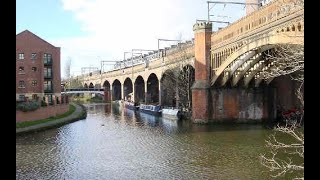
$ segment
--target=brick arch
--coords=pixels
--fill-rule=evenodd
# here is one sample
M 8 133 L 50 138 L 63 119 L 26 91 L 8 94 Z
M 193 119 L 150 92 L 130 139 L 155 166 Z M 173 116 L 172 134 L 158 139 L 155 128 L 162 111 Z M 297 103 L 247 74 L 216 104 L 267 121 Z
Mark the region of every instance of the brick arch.
M 158 76 L 154 73 L 150 73 L 150 74 L 147 79 L 146 84 L 147 82 L 147 103 L 151 102 L 152 103 L 158 103 L 159 101 L 159 84 L 160 80 Z
M 111 86 L 108 80 L 105 80 L 103 84 L 103 86 L 105 89 L 106 90 L 110 90 L 111 88 Z
M 138 75 L 134 80 L 134 83 L 133 81 L 135 91 L 134 94 L 134 101 L 137 103 L 146 101 L 145 100 L 145 85 L 146 81 L 143 77 L 142 75 Z
M 159 81 L 159 77 L 163 76 L 162 75 L 162 72 L 158 71 L 154 72 L 150 71 L 149 72 L 144 74 L 144 76 L 142 76 L 145 81 L 147 81 L 151 74 L 155 74 Z
M 133 86 L 134 86 L 133 82 L 131 78 L 127 77 L 127 79 L 126 77 L 123 83 L 124 99 L 130 101 L 134 100 L 133 99 L 133 96 L 132 98 L 131 93 L 133 93 Z
M 122 97 L 121 96 L 122 86 L 121 88 L 122 85 L 120 81 L 121 80 L 115 79 L 114 78 L 114 82 L 113 80 L 111 87 L 112 85 L 112 99 L 115 100 L 120 100 Z

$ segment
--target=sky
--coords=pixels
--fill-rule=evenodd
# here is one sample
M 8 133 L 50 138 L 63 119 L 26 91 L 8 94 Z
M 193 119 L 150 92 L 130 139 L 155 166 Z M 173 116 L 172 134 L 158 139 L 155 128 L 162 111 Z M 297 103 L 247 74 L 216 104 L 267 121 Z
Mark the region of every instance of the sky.
M 65 68 L 67 61 L 71 59 L 71 70 L 70 74 L 73 76 L 80 75 L 82 67 L 94 67 L 101 68 L 101 61 L 121 61 L 124 57 L 124 53 L 136 49 L 149 49 L 156 50 L 158 47 L 158 39 L 174 39 L 183 41 L 190 40 L 194 37 L 192 28 L 197 19 L 207 19 L 207 0 L 16 0 L 16 34 L 17 34 L 27 29 L 53 45 L 61 48 L 61 76 L 65 77 L 66 73 Z M 226 6 L 222 4 L 210 4 L 210 10 L 211 20 L 234 22 L 245 15 L 245 6 L 228 4 Z M 167 47 L 178 42 L 160 41 L 160 48 Z M 213 31 L 228 24 L 213 23 Z M 115 62 L 109 64 L 105 64 L 104 70 L 110 70 Z M 233 0 L 239 2 L 245 2 L 245 0 Z M 125 58 L 131 57 L 127 53 Z

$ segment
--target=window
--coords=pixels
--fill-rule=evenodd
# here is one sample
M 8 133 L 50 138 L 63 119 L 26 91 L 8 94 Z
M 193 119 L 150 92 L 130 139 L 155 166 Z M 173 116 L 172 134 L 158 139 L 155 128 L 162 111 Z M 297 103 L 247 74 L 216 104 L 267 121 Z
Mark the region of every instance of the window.
M 24 58 L 24 53 L 19 53 L 18 56 L 19 60 L 23 60 Z
M 37 67 L 32 67 L 32 71 L 35 72 L 37 71 Z
M 32 53 L 31 55 L 31 59 L 34 60 L 36 59 L 36 55 L 38 55 L 36 53 Z
M 37 100 L 38 98 L 37 94 L 32 94 L 32 98 L 33 100 Z
M 47 78 L 52 78 L 52 67 L 44 67 L 44 77 Z
M 44 64 L 51 64 L 52 62 L 52 58 L 51 54 L 44 53 Z
M 44 90 L 47 91 L 51 91 L 52 89 L 52 81 L 44 81 Z
M 19 101 L 24 101 L 25 97 L 24 95 L 19 95 Z
M 35 80 L 32 81 L 32 86 L 37 86 L 37 81 Z
M 24 67 L 20 66 L 19 69 L 19 74 L 23 74 L 24 72 Z
M 25 88 L 25 82 L 23 81 L 19 81 L 19 88 Z
M 49 104 L 53 104 L 53 98 L 51 94 L 46 96 L 48 96 L 48 102 Z

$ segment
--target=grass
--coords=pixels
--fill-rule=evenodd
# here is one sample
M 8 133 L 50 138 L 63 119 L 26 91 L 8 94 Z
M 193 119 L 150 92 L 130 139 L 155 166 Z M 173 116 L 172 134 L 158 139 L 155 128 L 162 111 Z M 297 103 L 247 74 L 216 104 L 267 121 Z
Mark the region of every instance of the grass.
M 45 119 L 32 121 L 20 122 L 16 123 L 16 128 L 22 128 L 35 125 L 38 124 L 39 124 L 55 120 L 66 117 L 73 113 L 76 109 L 75 105 L 69 104 L 69 111 L 63 114 L 55 116 L 56 117 L 50 117 Z

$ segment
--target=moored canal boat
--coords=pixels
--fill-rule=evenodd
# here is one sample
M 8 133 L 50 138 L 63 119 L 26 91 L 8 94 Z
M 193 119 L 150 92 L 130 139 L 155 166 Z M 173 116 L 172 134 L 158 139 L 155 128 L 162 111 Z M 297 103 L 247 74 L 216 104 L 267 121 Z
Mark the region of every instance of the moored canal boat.
M 161 116 L 162 112 L 161 107 L 160 105 L 150 105 L 140 104 L 139 108 L 140 112 L 142 112 L 158 116 Z
M 176 120 L 180 120 L 182 116 L 182 113 L 180 109 L 168 108 L 163 108 L 162 111 L 162 117 L 167 119 Z
M 125 108 L 133 110 L 139 110 L 139 106 L 135 103 L 126 101 L 124 103 Z

